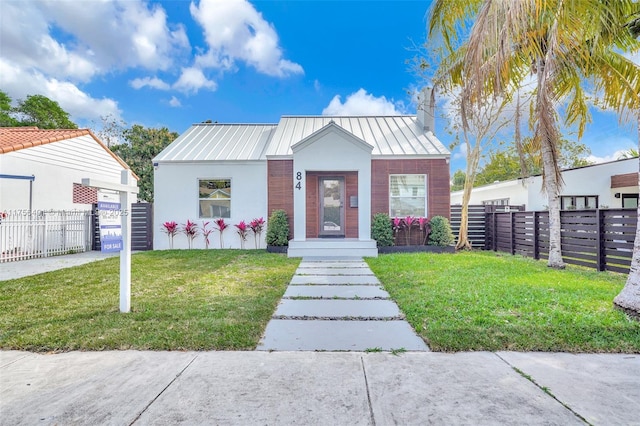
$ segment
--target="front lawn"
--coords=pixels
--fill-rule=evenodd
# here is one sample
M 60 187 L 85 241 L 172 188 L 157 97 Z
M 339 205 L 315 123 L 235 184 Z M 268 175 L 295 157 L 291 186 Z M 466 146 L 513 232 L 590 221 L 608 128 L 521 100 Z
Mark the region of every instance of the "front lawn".
M 475 251 L 452 254 L 435 254 L 427 253 L 383 255 L 376 259 L 366 259 L 370 266 L 415 329 L 435 351 L 466 351 L 489 350 L 591 352 L 623 352 L 640 353 L 640 321 L 633 320 L 613 307 L 612 301 L 625 283 L 626 275 L 599 272 L 573 267 L 561 271 L 547 268 L 545 262 L 500 253 Z
M 256 251 L 224 250 L 175 250 L 139 253 L 132 256 L 132 313 L 119 314 L 119 258 L 113 258 L 85 265 L 16 280 L 0 281 L 0 348 L 36 351 L 101 350 L 112 349 L 191 350 L 249 350 L 254 349 L 299 263 L 299 259 L 288 259 L 284 256 Z

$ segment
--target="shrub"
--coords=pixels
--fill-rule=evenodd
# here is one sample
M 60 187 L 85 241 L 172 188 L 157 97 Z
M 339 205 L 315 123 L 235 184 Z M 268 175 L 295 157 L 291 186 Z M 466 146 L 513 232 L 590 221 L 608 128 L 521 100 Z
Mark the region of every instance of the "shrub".
M 287 246 L 289 239 L 289 230 L 288 219 L 285 210 L 274 210 L 269 219 L 267 225 L 266 241 L 268 245 L 275 246 Z
M 454 242 L 454 236 L 451 230 L 449 222 L 445 217 L 441 216 L 436 216 L 431 219 L 429 224 L 430 228 L 429 238 L 428 239 L 429 245 L 444 246 L 448 246 Z
M 389 215 L 382 213 L 378 213 L 373 216 L 371 234 L 372 238 L 376 241 L 378 247 L 392 246 L 394 240 L 393 229 Z

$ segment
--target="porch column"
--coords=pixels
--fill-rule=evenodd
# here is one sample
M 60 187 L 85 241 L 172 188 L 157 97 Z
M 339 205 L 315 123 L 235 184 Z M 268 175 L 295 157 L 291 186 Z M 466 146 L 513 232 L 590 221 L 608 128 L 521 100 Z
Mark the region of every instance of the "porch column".
M 294 241 L 306 241 L 306 171 L 302 166 L 300 161 L 297 161 L 294 154 L 293 169 L 293 184 L 294 188 L 293 193 L 293 209 L 294 211 L 293 218 Z
M 358 234 L 359 240 L 371 240 L 371 188 L 372 184 L 371 175 L 371 161 L 369 160 L 366 165 L 358 170 Z

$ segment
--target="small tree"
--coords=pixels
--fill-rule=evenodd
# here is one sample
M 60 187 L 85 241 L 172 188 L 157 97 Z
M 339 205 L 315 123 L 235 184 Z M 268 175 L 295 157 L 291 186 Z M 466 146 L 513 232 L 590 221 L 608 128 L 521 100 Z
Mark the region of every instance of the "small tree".
M 224 231 L 229 225 L 225 223 L 224 218 L 220 218 L 215 221 L 216 225 L 216 229 L 219 231 L 220 243 L 220 248 L 223 249 L 224 247 L 223 233 Z
M 289 230 L 288 219 L 285 211 L 280 209 L 281 210 L 274 210 L 267 224 L 267 228 L 266 241 L 268 245 L 275 246 L 287 246 L 289 239 Z
M 249 226 L 254 235 L 255 248 L 258 249 L 260 245 L 260 241 L 265 221 L 262 217 L 254 219 L 250 222 Z
M 209 238 L 210 234 L 214 232 L 214 228 L 208 228 L 208 226 L 210 222 L 208 221 L 204 221 L 202 225 L 201 230 L 205 243 L 205 249 L 208 249 L 210 244 L 210 240 Z
M 188 240 L 188 248 L 191 249 L 192 247 L 193 240 L 197 237 L 198 233 L 198 228 L 196 224 L 197 223 L 192 222 L 188 219 L 184 225 L 183 224 L 182 230 L 183 232 L 186 236 Z
M 247 237 L 249 228 L 244 220 L 243 220 L 238 223 L 239 224 L 233 225 L 237 228 L 237 232 L 240 238 L 241 244 L 241 249 L 245 249 L 245 244 Z
M 378 213 L 373 216 L 371 234 L 373 239 L 375 240 L 378 247 L 385 247 L 394 245 L 394 240 L 393 229 L 389 215 L 384 213 Z
M 446 246 L 451 245 L 454 241 L 454 236 L 451 230 L 449 222 L 445 217 L 441 216 L 434 216 L 429 223 L 430 231 L 428 240 L 430 245 L 442 246 Z
M 178 225 L 175 221 L 168 221 L 162 224 L 162 230 L 168 235 L 169 241 L 170 249 L 173 249 L 173 243 L 175 235 L 177 234 L 179 230 Z

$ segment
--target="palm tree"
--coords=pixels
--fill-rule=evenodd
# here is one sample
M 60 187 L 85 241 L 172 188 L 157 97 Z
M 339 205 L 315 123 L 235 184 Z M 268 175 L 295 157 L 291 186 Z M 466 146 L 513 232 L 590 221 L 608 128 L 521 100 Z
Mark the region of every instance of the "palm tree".
M 533 137 L 540 150 L 543 168 L 543 187 L 548 197 L 549 213 L 549 251 L 548 266 L 559 268 L 564 266 L 560 242 L 561 233 L 559 196 L 562 182 L 558 160 L 559 124 L 576 125 L 580 138 L 590 117 L 586 91 L 602 95 L 602 104 L 622 112 L 635 110 L 639 102 L 640 82 L 640 68 L 618 52 L 637 50 L 639 44 L 625 25 L 633 17 L 639 17 L 640 3 L 630 0 L 513 0 L 509 1 L 483 0 L 434 0 L 429 23 L 429 36 L 441 35 L 446 58 L 442 63 L 451 81 L 462 88 L 463 108 L 481 104 L 486 97 L 511 97 L 533 74 L 537 85 L 533 102 Z M 560 120 L 557 110 L 562 105 L 565 119 Z
M 640 316 L 640 204 L 637 213 L 638 219 L 633 252 L 629 275 L 628 276 L 625 285 L 621 291 L 614 299 L 614 305 L 619 308 L 636 316 Z M 638 108 L 637 120 L 638 140 L 640 150 L 640 108 Z M 640 162 L 639 164 L 638 184 L 640 188 Z M 638 29 L 640 33 L 640 19 L 638 19 Z

